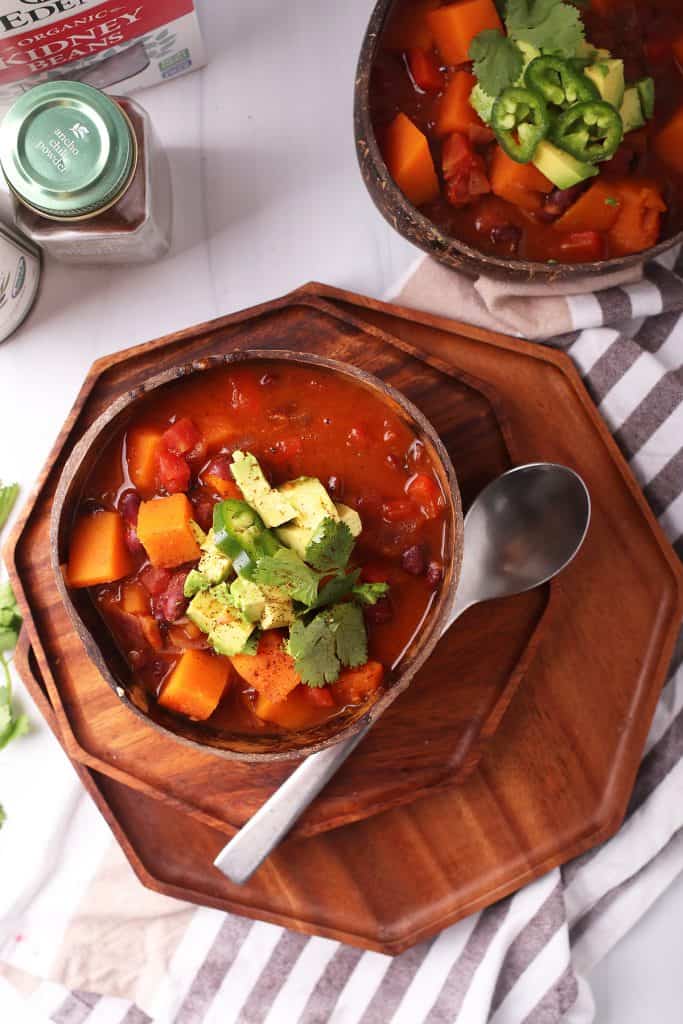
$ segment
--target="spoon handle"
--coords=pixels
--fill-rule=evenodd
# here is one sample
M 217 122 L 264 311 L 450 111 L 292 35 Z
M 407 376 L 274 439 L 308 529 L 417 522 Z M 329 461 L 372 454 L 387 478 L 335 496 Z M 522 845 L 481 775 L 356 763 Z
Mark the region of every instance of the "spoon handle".
M 241 830 L 232 838 L 215 859 L 214 865 L 235 884 L 244 884 L 267 856 L 272 852 L 369 731 L 372 723 L 365 721 L 359 731 L 348 739 L 307 757 L 261 807 Z M 451 616 L 444 633 L 472 602 L 456 600 Z

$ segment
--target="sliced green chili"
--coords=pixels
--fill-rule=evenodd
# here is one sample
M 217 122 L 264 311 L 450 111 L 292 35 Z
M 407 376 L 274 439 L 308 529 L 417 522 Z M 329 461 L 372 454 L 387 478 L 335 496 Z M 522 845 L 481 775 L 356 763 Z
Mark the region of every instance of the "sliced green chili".
M 571 66 L 569 62 L 557 56 L 542 56 L 532 61 L 527 68 L 525 74 L 525 83 L 528 88 L 534 90 L 542 95 L 548 105 L 564 109 L 577 103 L 600 99 L 597 87 L 579 70 Z
M 545 101 L 539 93 L 523 87 L 509 87 L 503 91 L 494 104 L 492 116 L 492 127 L 501 146 L 512 159 L 520 163 L 527 163 L 531 161 L 538 145 L 546 136 L 550 128 L 550 119 Z
M 557 118 L 553 128 L 553 139 L 556 145 L 581 161 L 595 164 L 610 159 L 619 147 L 623 138 L 623 123 L 619 114 L 610 104 L 600 101 L 592 101 L 575 104 Z

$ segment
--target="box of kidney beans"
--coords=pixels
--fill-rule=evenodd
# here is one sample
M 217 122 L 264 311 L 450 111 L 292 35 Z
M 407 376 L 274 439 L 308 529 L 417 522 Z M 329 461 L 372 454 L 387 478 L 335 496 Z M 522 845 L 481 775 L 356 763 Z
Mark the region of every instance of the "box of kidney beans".
M 0 0 L 0 108 L 5 108 L 20 94 L 40 82 L 63 79 L 78 80 L 102 89 L 125 93 L 162 82 L 202 66 L 205 61 L 205 52 L 193 0 Z

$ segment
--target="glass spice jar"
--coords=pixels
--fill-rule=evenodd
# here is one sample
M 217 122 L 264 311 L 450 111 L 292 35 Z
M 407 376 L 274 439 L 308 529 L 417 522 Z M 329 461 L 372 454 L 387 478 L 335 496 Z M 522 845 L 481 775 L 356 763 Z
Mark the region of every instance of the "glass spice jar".
M 62 81 L 38 85 L 14 102 L 0 125 L 0 164 L 14 197 L 16 227 L 58 260 L 82 264 L 145 262 L 161 258 L 168 250 L 171 240 L 172 204 L 170 173 L 166 156 L 156 140 L 148 113 L 130 98 L 113 98 L 80 82 Z

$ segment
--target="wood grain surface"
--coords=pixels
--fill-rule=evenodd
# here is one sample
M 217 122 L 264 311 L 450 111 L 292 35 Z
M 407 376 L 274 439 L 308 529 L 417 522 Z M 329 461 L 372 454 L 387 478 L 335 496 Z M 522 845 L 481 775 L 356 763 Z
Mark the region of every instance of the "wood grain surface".
M 46 643 L 33 639 L 69 754 L 89 766 L 197 816 L 197 820 L 230 833 L 246 822 L 278 784 L 293 771 L 293 762 L 225 762 L 210 752 L 187 748 L 131 712 L 107 685 L 73 629 L 50 566 L 46 532 L 56 487 L 65 459 L 87 426 L 116 399 L 165 367 L 237 348 L 290 348 L 330 355 L 370 371 L 404 392 L 432 420 L 456 467 L 465 506 L 487 482 L 512 464 L 502 411 L 483 382 L 431 366 L 414 356 L 408 346 L 357 320 L 350 310 L 339 311 L 309 294 L 207 326 L 96 363 L 49 463 L 25 528 L 20 530 L 14 550 L 18 589 L 24 593 L 24 611 Z M 304 836 L 361 819 L 457 782 L 476 764 L 484 742 L 492 735 L 536 648 L 548 599 L 548 587 L 522 597 L 469 612 L 466 625 L 458 623 L 441 642 L 402 698 L 389 707 L 360 749 L 300 821 L 296 832 Z M 457 689 L 458 700 L 444 699 L 444 688 Z M 493 632 L 495 645 L 486 641 Z
M 496 900 L 605 839 L 617 829 L 625 810 L 683 612 L 683 572 L 567 357 L 551 351 L 313 284 L 291 297 L 294 304 L 313 294 L 349 310 L 374 330 L 386 331 L 421 349 L 435 365 L 478 376 L 502 419 L 500 466 L 507 461 L 506 446 L 516 462 L 544 459 L 565 462 L 583 475 L 592 493 L 594 516 L 584 551 L 556 585 L 530 648 L 524 680 L 473 771 L 459 784 L 365 820 L 303 841 L 288 839 L 244 887 L 233 886 L 211 864 L 225 837 L 196 814 L 179 818 L 179 799 L 152 799 L 137 780 L 75 767 L 109 822 L 143 884 L 170 895 L 394 954 Z M 74 738 L 62 727 L 77 710 L 67 702 L 53 714 L 44 702 L 60 696 L 54 679 L 63 679 L 64 661 L 77 656 L 55 622 L 55 607 L 40 599 L 37 569 L 45 536 L 33 522 L 41 504 L 33 501 L 12 536 L 7 555 L 25 612 L 30 611 L 16 666 L 69 752 Z M 458 624 L 465 636 L 480 630 L 479 659 L 500 644 L 497 604 L 469 611 Z M 466 673 L 458 662 L 450 676 L 433 680 L 460 701 Z M 520 615 L 521 599 L 512 599 L 505 613 Z M 116 361 L 102 372 L 121 373 Z M 480 664 L 473 646 L 469 667 Z M 412 734 L 417 739 L 421 723 L 415 719 Z M 412 687 L 394 707 L 412 698 Z M 28 642 L 37 645 L 31 661 Z

